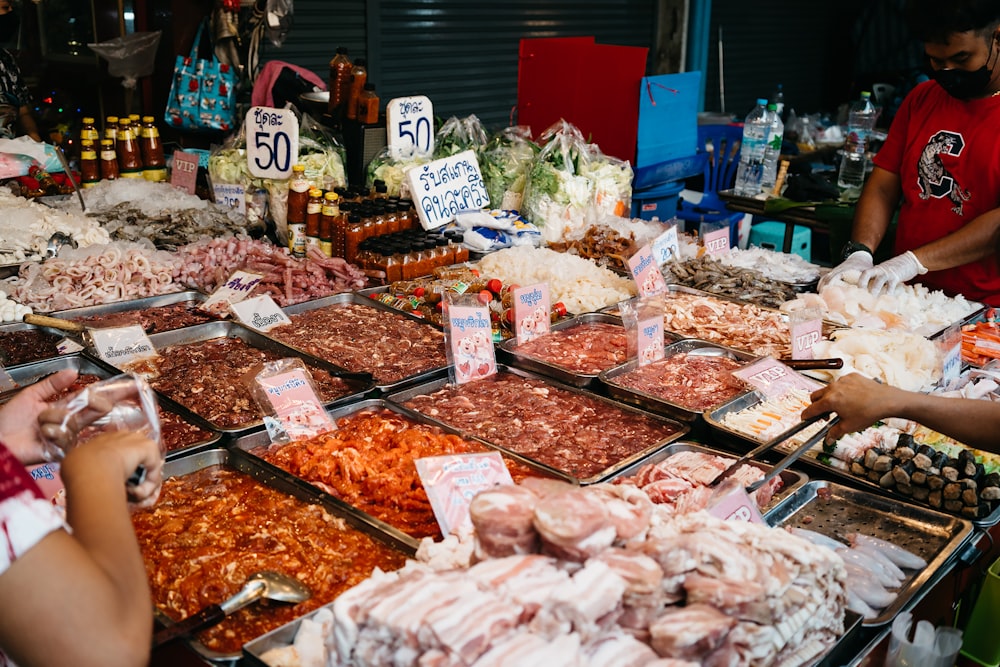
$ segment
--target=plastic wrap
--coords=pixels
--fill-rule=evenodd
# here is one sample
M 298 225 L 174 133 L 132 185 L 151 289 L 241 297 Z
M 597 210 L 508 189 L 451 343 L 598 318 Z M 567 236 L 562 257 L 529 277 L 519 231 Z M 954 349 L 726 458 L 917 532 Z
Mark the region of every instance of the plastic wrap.
M 519 210 L 523 196 L 525 183 L 530 166 L 540 149 L 531 139 L 530 128 L 523 126 L 515 126 L 506 128 L 492 138 L 486 146 L 480 151 L 479 160 L 490 201 L 498 208 L 509 210 Z
M 275 443 L 284 443 L 312 438 L 322 433 L 335 430 L 336 426 L 325 410 L 319 398 L 319 392 L 305 363 L 296 357 L 265 362 L 249 381 L 250 390 L 264 416 L 263 420 L 270 439 Z
M 451 156 L 470 149 L 478 152 L 487 145 L 488 138 L 485 130 L 477 116 L 470 115 L 464 118 L 450 117 L 444 122 L 435 135 L 433 158 L 437 159 Z

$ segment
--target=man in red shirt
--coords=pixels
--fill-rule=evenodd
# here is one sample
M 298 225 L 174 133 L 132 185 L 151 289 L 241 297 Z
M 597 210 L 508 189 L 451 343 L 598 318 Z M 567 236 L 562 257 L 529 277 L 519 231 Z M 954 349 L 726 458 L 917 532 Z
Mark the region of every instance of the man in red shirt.
M 858 275 L 858 283 L 876 293 L 920 276 L 920 281 L 931 288 L 1000 306 L 1000 271 L 994 253 L 1000 234 L 1000 56 L 1000 3 L 995 0 L 908 0 L 907 12 L 911 28 L 924 43 L 932 80 L 918 85 L 905 99 L 890 128 L 888 138 L 874 159 L 874 167 L 857 204 L 851 238 L 844 251 L 844 261 L 825 277 L 821 287 L 838 276 Z M 874 267 L 871 253 L 882 240 L 898 205 L 899 215 L 894 251 L 896 256 Z

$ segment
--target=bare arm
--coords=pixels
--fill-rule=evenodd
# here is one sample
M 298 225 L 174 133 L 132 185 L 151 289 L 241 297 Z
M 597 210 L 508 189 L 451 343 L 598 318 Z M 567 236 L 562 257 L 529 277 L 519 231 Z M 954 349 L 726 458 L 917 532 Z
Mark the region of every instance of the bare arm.
M 836 412 L 841 418 L 841 422 L 832 428 L 828 438 L 834 440 L 848 433 L 864 429 L 885 418 L 898 417 L 915 421 L 973 447 L 1000 453 L 1000 403 L 984 400 L 942 397 L 908 391 L 875 382 L 858 374 L 850 374 L 813 393 L 813 403 L 801 413 L 804 419 L 830 411 Z
M 927 270 L 942 270 L 959 266 L 995 255 L 998 241 L 1000 237 L 1000 208 L 984 213 L 954 232 L 940 239 L 919 248 L 913 252 Z
M 112 667 L 148 664 L 152 625 L 152 608 L 145 570 L 128 514 L 124 482 L 139 463 L 149 464 L 161 455 L 156 445 L 138 434 L 101 435 L 69 453 L 63 463 L 62 473 L 67 493 L 68 520 L 73 534 L 60 530 L 49 534 L 12 564 L 0 577 L 0 601 L 11 613 L 0 615 L 0 645 L 20 666 L 70 664 L 76 667 Z
M 851 240 L 865 245 L 874 251 L 884 238 L 900 200 L 902 191 L 899 176 L 875 166 L 856 205 Z
M 19 121 L 22 132 L 36 141 L 41 142 L 42 140 L 38 130 L 37 125 L 32 112 L 28 106 L 21 106 L 19 110 Z

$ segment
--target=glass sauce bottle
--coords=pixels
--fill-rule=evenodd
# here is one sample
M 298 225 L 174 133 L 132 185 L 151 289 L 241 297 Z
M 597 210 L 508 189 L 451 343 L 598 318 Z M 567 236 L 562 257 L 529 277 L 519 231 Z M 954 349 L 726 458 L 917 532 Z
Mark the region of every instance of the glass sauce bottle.
M 107 138 L 101 140 L 99 159 L 101 180 L 116 180 L 119 176 L 119 171 L 117 155 L 115 149 L 114 140 Z
M 141 126 L 139 144 L 144 165 L 143 176 L 146 180 L 157 182 L 165 181 L 167 177 L 166 163 L 163 146 L 153 116 L 143 116 Z
M 138 144 L 132 132 L 130 121 L 126 118 L 120 120 L 117 131 L 116 150 L 119 166 L 119 173 L 122 178 L 142 178 L 143 167 Z
M 318 188 L 311 188 L 309 191 L 309 198 L 307 203 L 306 214 L 305 232 L 306 238 L 306 252 L 308 256 L 309 248 L 315 247 L 320 250 L 320 223 L 323 200 L 323 191 Z
M 305 178 L 305 167 L 301 164 L 295 164 L 292 168 L 292 175 L 288 190 L 286 215 L 288 231 L 288 246 L 293 255 L 299 257 L 304 257 L 306 250 L 306 211 L 309 199 L 310 182 Z

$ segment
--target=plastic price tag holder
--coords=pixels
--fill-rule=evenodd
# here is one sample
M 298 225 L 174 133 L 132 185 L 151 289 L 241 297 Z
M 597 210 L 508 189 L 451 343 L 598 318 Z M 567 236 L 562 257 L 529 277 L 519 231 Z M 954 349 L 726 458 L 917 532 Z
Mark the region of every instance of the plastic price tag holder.
M 814 358 L 813 345 L 822 338 L 822 315 L 819 310 L 810 308 L 792 312 L 789 316 L 790 335 L 792 344 L 792 359 L 810 359 Z
M 512 485 L 513 481 L 500 454 L 496 452 L 489 453 L 439 456 L 416 459 L 415 464 L 419 475 L 431 504 L 436 519 L 443 535 L 466 531 L 472 527 L 469 508 L 472 498 L 479 492 L 500 485 Z
M 644 246 L 628 260 L 628 266 L 636 284 L 639 296 L 652 296 L 662 293 L 666 287 L 665 281 L 654 258 L 650 245 Z
M 309 371 L 300 359 L 284 359 L 265 364 L 264 369 L 255 375 L 251 384 L 252 393 L 264 412 L 264 423 L 271 442 L 284 442 L 310 439 L 322 433 L 336 430 L 336 425 L 324 408 L 317 394 Z
M 666 264 L 674 258 L 679 258 L 679 245 L 677 224 L 673 224 L 653 240 L 652 247 L 652 251 L 658 265 L 662 266 Z
M 155 348 L 140 325 L 133 325 L 124 327 L 95 329 L 88 332 L 94 348 L 101 359 L 119 368 L 123 368 L 137 362 L 154 359 L 159 356 Z
M 821 388 L 821 384 L 798 373 L 779 361 L 771 357 L 766 357 L 756 362 L 732 372 L 733 374 L 754 387 L 767 398 L 775 398 L 784 395 L 794 388 L 811 392 Z
M 717 229 L 707 230 L 703 231 L 702 236 L 703 245 L 709 255 L 723 254 L 729 252 L 730 248 L 730 231 L 728 225 Z M 703 227 L 707 227 L 707 224 L 703 223 Z
M 245 117 L 245 131 L 247 146 L 247 163 L 250 174 L 256 178 L 285 179 L 290 177 L 293 166 L 298 159 L 299 129 L 299 121 L 294 112 L 289 109 L 280 109 L 256 106 L 248 110 Z
M 408 185 L 421 224 L 425 230 L 432 230 L 453 221 L 458 212 L 483 209 L 490 206 L 490 199 L 483 180 L 480 167 L 474 151 L 469 150 L 411 168 L 406 173 L 405 181 Z
M 213 182 L 212 187 L 215 202 L 231 209 L 235 209 L 242 214 L 246 215 L 246 190 L 244 185 L 216 183 Z
M 519 345 L 546 334 L 550 331 L 551 322 L 550 315 L 551 309 L 549 288 L 547 283 L 539 283 L 532 285 L 513 289 L 513 308 L 516 337 Z
M 18 387 L 17 383 L 13 379 L 4 367 L 0 364 L 0 392 L 5 392 L 10 391 Z
M 231 274 L 227 281 L 218 287 L 207 300 L 198 306 L 200 310 L 221 315 L 229 311 L 232 304 L 238 303 L 246 298 L 252 290 L 262 279 L 262 275 L 238 270 Z
M 27 467 L 32 479 L 36 482 L 44 497 L 49 500 L 58 508 L 65 510 L 65 489 L 61 478 L 59 462 L 47 462 Z
M 447 303 L 445 323 L 446 348 L 453 370 L 455 384 L 462 384 L 494 375 L 497 371 L 491 324 L 488 307 L 483 305 L 461 305 L 457 302 Z
M 69 338 L 63 338 L 56 343 L 57 352 L 61 355 L 70 354 L 82 351 L 86 348 L 79 343 Z
M 743 486 L 734 479 L 724 481 L 716 490 L 707 508 L 710 514 L 723 520 L 730 521 L 740 521 L 767 525 L 755 503 L 746 492 Z
M 961 372 L 962 361 L 961 354 L 962 337 L 960 325 L 953 325 L 944 331 L 936 342 L 940 350 L 942 361 L 942 374 L 941 387 L 950 388 L 958 382 Z
M 197 172 L 200 159 L 198 155 L 178 150 L 173 153 L 173 162 L 171 174 L 171 185 L 183 190 L 189 194 L 195 194 L 196 190 Z
M 639 320 L 635 329 L 637 338 L 636 348 L 637 352 L 637 362 L 639 366 L 644 366 L 664 358 L 664 338 L 663 317 L 661 313 L 656 316 Z
M 249 327 L 262 332 L 266 332 L 278 326 L 291 324 L 290 318 L 283 312 L 270 295 L 265 294 L 230 304 L 230 309 L 241 322 Z
M 433 105 L 428 97 L 422 95 L 391 99 L 386 106 L 387 142 L 393 157 L 399 159 L 418 153 L 430 155 L 433 151 L 435 139 L 433 125 Z

